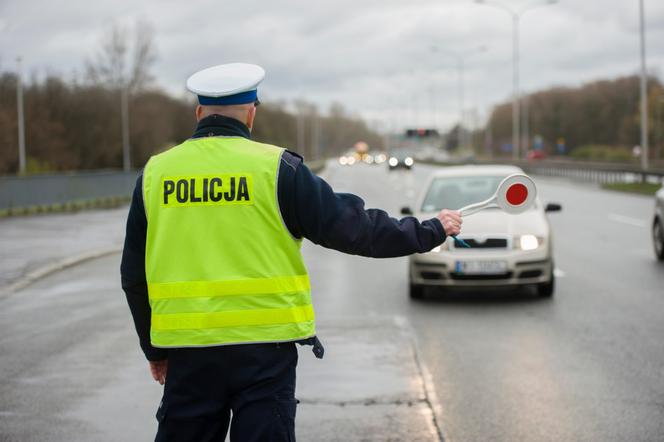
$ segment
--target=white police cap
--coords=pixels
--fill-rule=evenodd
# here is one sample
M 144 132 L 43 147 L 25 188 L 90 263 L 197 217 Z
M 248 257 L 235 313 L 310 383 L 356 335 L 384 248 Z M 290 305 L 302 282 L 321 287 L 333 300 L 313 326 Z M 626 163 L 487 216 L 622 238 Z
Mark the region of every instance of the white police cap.
M 265 77 L 265 70 L 256 64 L 236 63 L 231 63 L 214 66 L 195 73 L 188 78 L 186 84 L 188 89 L 198 95 L 200 105 L 230 105 L 257 102 L 257 87 Z

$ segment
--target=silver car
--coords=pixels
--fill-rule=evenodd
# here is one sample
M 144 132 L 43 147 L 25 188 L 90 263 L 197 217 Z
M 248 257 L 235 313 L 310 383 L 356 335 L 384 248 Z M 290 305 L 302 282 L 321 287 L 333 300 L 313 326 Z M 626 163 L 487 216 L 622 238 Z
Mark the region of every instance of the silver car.
M 423 297 L 425 286 L 436 286 L 442 289 L 457 287 L 488 288 L 535 285 L 540 296 L 552 297 L 555 287 L 554 266 L 551 229 L 545 212 L 562 210 L 559 204 L 549 204 L 544 208 L 538 199 L 534 207 L 519 215 L 508 214 L 498 209 L 488 209 L 464 218 L 460 237 L 472 247 L 466 248 L 458 244 L 450 237 L 440 246 L 427 253 L 414 255 L 409 258 L 410 297 L 417 298 Z M 514 173 L 523 173 L 522 169 L 512 166 L 460 166 L 441 169 L 433 174 L 419 199 L 415 216 L 421 219 L 430 218 L 443 208 L 458 209 L 469 204 L 482 201 L 492 196 L 502 179 Z M 407 207 L 401 213 L 413 213 Z
M 655 212 L 652 227 L 652 235 L 655 254 L 658 260 L 664 261 L 664 186 L 656 193 L 655 204 Z

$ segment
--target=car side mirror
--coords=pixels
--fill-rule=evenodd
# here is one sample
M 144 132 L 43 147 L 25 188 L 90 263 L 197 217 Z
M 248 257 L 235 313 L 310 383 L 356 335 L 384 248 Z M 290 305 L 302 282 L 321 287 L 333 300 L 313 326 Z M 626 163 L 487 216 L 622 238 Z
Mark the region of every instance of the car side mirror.
M 562 210 L 562 206 L 560 204 L 554 203 L 548 203 L 545 207 L 545 212 L 557 212 Z
M 405 206 L 401 208 L 401 214 L 404 215 L 413 215 L 413 212 L 411 208 L 407 206 Z

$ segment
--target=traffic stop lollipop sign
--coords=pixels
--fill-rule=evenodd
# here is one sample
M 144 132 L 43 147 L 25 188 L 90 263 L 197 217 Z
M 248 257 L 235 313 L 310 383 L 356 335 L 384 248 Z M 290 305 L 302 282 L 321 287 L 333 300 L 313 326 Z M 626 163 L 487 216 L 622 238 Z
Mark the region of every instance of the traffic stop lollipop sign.
M 499 186 L 496 195 L 497 203 L 500 208 L 505 211 L 512 214 L 517 214 L 522 213 L 529 209 L 534 205 L 537 195 L 537 189 L 533 180 L 525 174 L 514 174 L 504 179 Z
M 522 174 L 513 174 L 502 180 L 493 196 L 484 201 L 466 206 L 459 210 L 462 216 L 467 216 L 478 212 L 487 208 L 498 207 L 508 213 L 513 214 L 517 214 L 522 213 L 532 207 L 535 201 L 537 194 L 537 190 L 534 181 L 526 175 Z
M 502 180 L 493 196 L 484 201 L 472 204 L 459 209 L 462 216 L 467 216 L 478 212 L 487 208 L 493 208 L 497 207 L 511 214 L 517 214 L 522 213 L 532 207 L 537 196 L 537 190 L 534 181 L 526 175 L 522 174 L 513 174 Z M 471 247 L 462 240 L 454 237 L 456 241 L 465 247 Z

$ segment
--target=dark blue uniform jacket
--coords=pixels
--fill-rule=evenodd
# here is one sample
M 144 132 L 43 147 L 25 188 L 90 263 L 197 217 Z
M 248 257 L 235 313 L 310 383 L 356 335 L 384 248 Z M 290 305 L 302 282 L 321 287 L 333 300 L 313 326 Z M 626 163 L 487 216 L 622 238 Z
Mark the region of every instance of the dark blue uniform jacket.
M 442 224 L 435 218 L 420 223 L 415 217 L 406 217 L 399 220 L 391 217 L 384 211 L 377 209 L 365 209 L 363 200 L 358 196 L 347 193 L 335 193 L 323 179 L 315 175 L 304 165 L 301 157 L 287 150 L 282 157 L 277 185 L 278 201 L 281 213 L 287 228 L 296 238 L 306 238 L 316 244 L 346 253 L 377 258 L 394 257 L 426 252 L 441 244 L 446 237 Z M 147 226 L 143 200 L 141 175 L 137 180 L 128 216 L 121 268 L 122 287 L 126 294 L 141 346 L 148 360 L 161 360 L 167 358 L 167 350 L 152 347 L 150 343 L 150 313 L 145 272 L 145 250 Z M 218 115 L 212 115 L 201 120 L 193 137 L 220 136 L 239 136 L 250 138 L 250 132 L 244 124 L 234 119 Z

